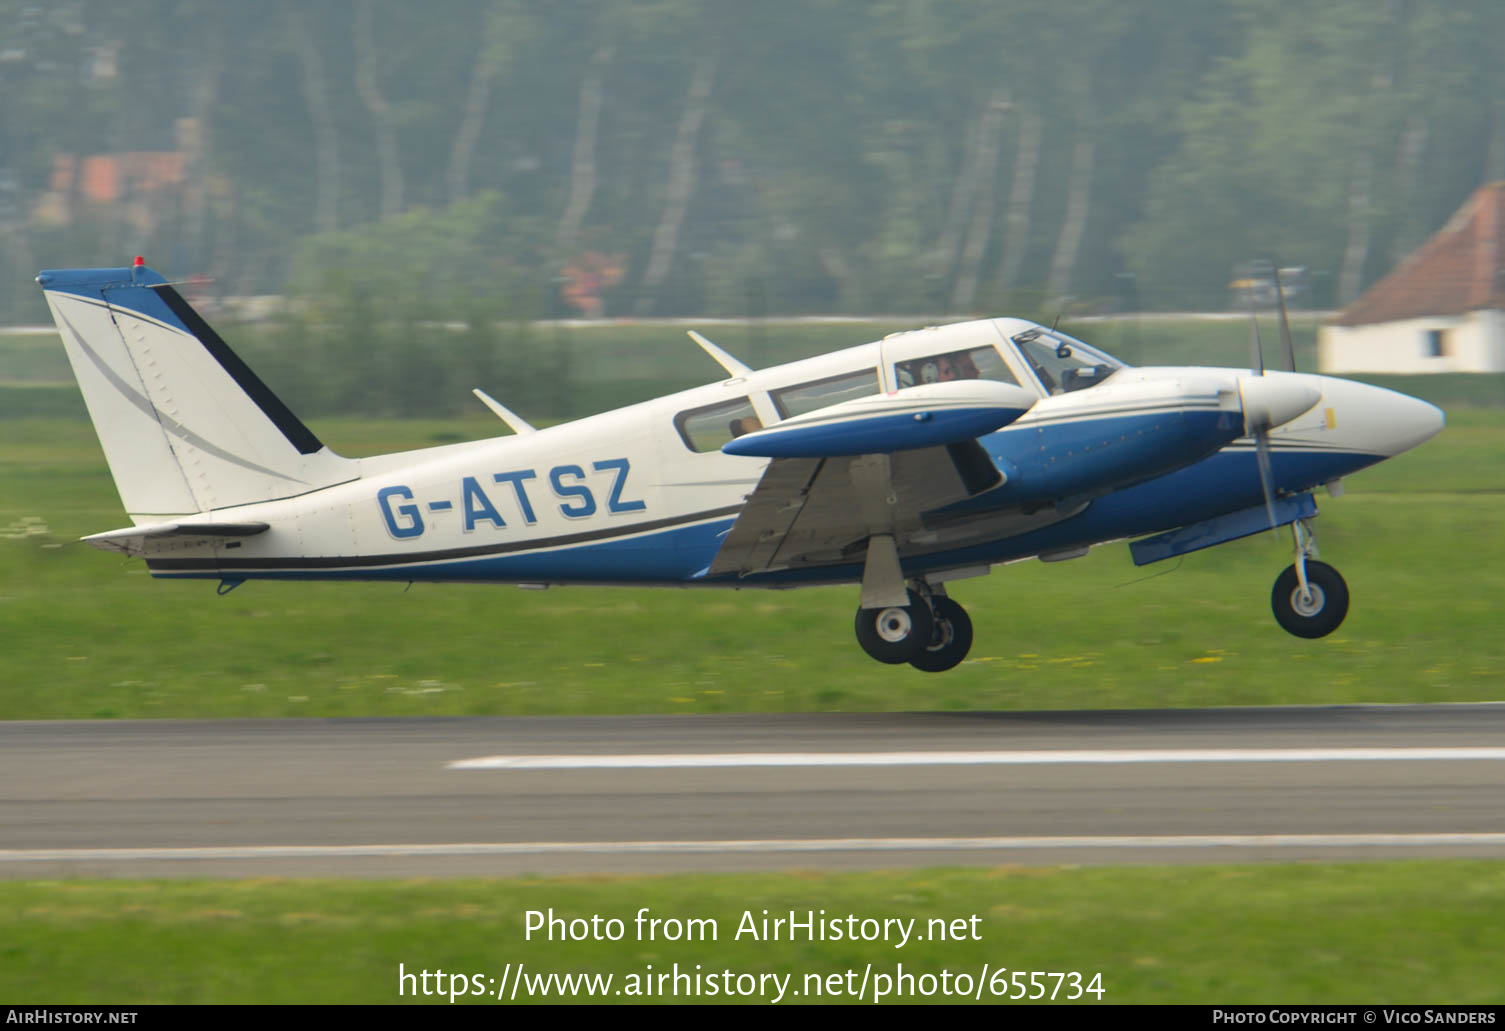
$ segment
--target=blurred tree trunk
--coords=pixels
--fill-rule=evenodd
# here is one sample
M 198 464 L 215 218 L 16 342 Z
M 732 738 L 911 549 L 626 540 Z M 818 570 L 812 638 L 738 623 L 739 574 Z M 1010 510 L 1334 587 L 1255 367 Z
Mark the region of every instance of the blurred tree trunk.
M 836 245 L 827 245 L 818 249 L 817 255 L 823 268 L 838 284 L 838 309 L 855 312 L 859 311 L 862 298 L 861 281 Z
M 497 4 L 488 12 L 482 42 L 473 67 L 459 125 L 452 144 L 447 179 L 447 190 L 450 203 L 455 203 L 467 196 L 469 171 L 488 109 L 492 82 L 502 62 L 502 4 Z
M 614 47 L 607 45 L 597 50 L 590 61 L 580 88 L 579 105 L 571 173 L 571 191 L 556 235 L 556 252 L 562 260 L 573 247 L 584 217 L 589 208 L 595 190 L 596 176 L 595 146 L 598 134 L 604 71 L 612 57 Z
M 183 203 L 186 219 L 184 235 L 188 245 L 188 260 L 195 268 L 206 269 L 208 256 L 205 252 L 205 234 L 210 151 L 212 144 L 212 122 L 225 60 L 225 32 L 222 13 L 216 7 L 208 12 L 209 22 L 204 43 L 200 49 L 202 61 L 191 90 L 192 102 L 192 135 L 186 148 Z
M 356 88 L 374 123 L 380 180 L 380 216 L 384 221 L 401 214 L 403 203 L 403 180 L 395 126 L 390 106 L 380 92 L 376 76 L 376 53 L 371 0 L 361 0 L 356 9 L 353 30 L 353 43 L 356 57 L 355 76 Z
M 696 184 L 697 165 L 695 147 L 696 137 L 707 112 L 715 61 L 703 55 L 697 60 L 693 71 L 685 108 L 677 132 L 670 159 L 670 172 L 664 211 L 654 235 L 651 257 L 643 278 L 635 310 L 638 316 L 650 314 L 656 305 L 658 292 L 667 276 L 677 247 L 677 237 Z
M 1067 207 L 1046 287 L 1046 295 L 1051 305 L 1058 307 L 1064 302 L 1070 288 L 1071 278 L 1087 217 L 1094 169 L 1095 143 L 1091 122 L 1078 131 L 1068 183 Z
M 1397 265 L 1406 258 L 1417 245 L 1416 219 L 1407 213 L 1404 207 L 1405 201 L 1415 195 L 1416 174 L 1429 136 L 1429 124 L 1426 118 L 1420 115 L 1412 115 L 1402 136 L 1397 159 L 1396 182 L 1396 196 L 1401 200 L 1397 229 L 1391 250 L 1391 266 Z
M 1492 111 L 1492 124 L 1491 137 L 1487 153 L 1485 181 L 1492 182 L 1505 179 L 1505 94 L 1496 97 Z
M 998 288 L 1005 292 L 1013 289 L 1017 283 L 1028 241 L 1035 176 L 1041 150 L 1043 121 L 1029 105 L 1019 104 L 1017 108 L 1020 118 L 1019 135 L 1006 221 L 1005 245 L 996 280 Z
M 1371 129 L 1359 139 L 1349 190 L 1349 235 L 1338 282 L 1338 305 L 1345 307 L 1356 299 L 1362 285 L 1363 269 L 1368 256 L 1373 213 L 1371 199 L 1378 129 Z M 1380 67 L 1373 75 L 1370 93 L 1372 110 L 1383 110 L 1393 79 L 1387 67 Z
M 284 9 L 290 40 L 300 62 L 302 74 L 302 90 L 312 125 L 315 141 L 316 176 L 315 193 L 315 223 L 318 232 L 331 232 L 338 228 L 338 197 L 339 187 L 338 132 L 327 90 L 322 59 L 309 27 L 304 20 L 300 6 L 290 2 Z
M 946 219 L 942 232 L 931 255 L 931 274 L 944 281 L 952 272 L 975 189 L 975 167 L 982 127 L 986 116 L 986 109 L 983 114 L 967 123 L 961 159 L 953 184 L 953 189 Z
M 975 300 L 981 266 L 991 229 L 991 224 L 996 201 L 996 187 L 999 140 L 1003 115 L 1011 107 L 1007 92 L 1001 88 L 995 90 L 980 119 L 976 166 L 976 181 L 971 218 L 952 302 L 954 310 L 969 309 Z

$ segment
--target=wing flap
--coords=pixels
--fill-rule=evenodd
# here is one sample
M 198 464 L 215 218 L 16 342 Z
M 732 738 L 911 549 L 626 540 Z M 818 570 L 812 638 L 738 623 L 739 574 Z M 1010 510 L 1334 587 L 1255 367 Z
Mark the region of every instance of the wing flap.
M 746 575 L 775 569 L 859 561 L 866 540 L 875 532 L 893 533 L 903 552 L 906 542 L 925 534 L 924 514 L 975 495 L 999 482 L 996 469 L 990 479 L 964 444 L 877 455 L 825 458 L 781 458 L 772 460 L 705 575 Z

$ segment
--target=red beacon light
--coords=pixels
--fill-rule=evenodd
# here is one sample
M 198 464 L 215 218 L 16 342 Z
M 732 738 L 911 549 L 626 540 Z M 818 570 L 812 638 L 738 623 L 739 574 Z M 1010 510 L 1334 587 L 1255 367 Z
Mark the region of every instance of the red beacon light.
M 140 268 L 145 266 L 145 258 L 139 255 L 134 258 L 133 265 L 134 268 Z

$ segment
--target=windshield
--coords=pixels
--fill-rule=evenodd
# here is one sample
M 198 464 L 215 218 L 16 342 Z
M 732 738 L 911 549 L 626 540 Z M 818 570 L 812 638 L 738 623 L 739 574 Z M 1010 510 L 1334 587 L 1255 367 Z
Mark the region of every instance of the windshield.
M 1032 328 L 1014 336 L 1012 340 L 1047 392 L 1053 395 L 1092 387 L 1104 381 L 1124 366 L 1121 362 L 1061 332 Z

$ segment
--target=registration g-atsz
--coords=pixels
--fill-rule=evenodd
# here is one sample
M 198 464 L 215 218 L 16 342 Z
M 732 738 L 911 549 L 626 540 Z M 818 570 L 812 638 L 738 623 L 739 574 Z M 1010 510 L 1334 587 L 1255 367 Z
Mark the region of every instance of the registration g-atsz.
M 541 476 L 534 468 L 463 477 L 448 496 L 418 502 L 412 489 L 405 485 L 392 485 L 377 492 L 377 502 L 387 531 L 394 539 L 410 539 L 423 535 L 430 522 L 442 513 L 457 512 L 462 531 L 469 533 L 481 528 L 503 529 L 511 523 L 536 524 L 539 511 L 547 506 L 569 520 L 583 520 L 599 515 L 619 515 L 645 511 L 647 503 L 633 496 L 628 481 L 631 469 L 626 457 L 591 461 L 589 472 L 580 464 L 560 464 L 549 469 Z

